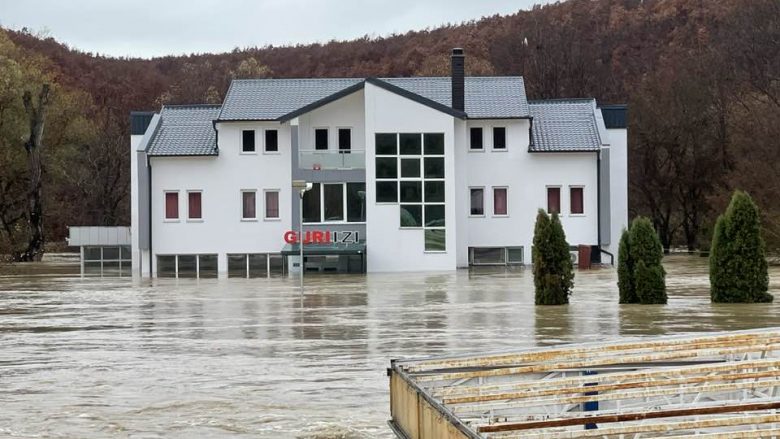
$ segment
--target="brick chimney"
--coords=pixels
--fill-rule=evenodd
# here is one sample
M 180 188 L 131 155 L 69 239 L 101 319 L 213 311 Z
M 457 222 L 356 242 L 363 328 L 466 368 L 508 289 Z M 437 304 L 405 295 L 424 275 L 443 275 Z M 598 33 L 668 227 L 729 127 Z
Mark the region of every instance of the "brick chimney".
M 452 49 L 451 62 L 451 95 L 452 108 L 456 110 L 465 111 L 465 100 L 464 96 L 465 90 L 465 58 L 464 51 L 461 47 Z

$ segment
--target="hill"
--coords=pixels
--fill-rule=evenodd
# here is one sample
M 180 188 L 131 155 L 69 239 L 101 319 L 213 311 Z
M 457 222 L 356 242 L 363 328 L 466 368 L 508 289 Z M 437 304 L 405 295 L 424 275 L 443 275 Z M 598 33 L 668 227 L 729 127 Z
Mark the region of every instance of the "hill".
M 772 203 L 780 187 L 780 167 L 777 163 L 780 111 L 780 2 L 773 0 L 570 0 L 502 16 L 492 16 L 465 23 L 383 37 L 284 47 L 253 47 L 223 53 L 141 59 L 104 57 L 75 50 L 54 40 L 23 31 L 0 31 L 0 57 L 17 63 L 24 81 L 1 85 L 10 109 L 22 115 L 21 94 L 43 82 L 55 83 L 60 100 L 47 129 L 44 176 L 46 229 L 50 240 L 62 239 L 67 224 L 127 224 L 129 215 L 128 115 L 131 110 L 157 109 L 163 103 L 220 102 L 231 79 L 244 77 L 399 76 L 448 74 L 450 48 L 464 47 L 469 74 L 524 75 L 529 98 L 594 97 L 601 103 L 627 102 L 630 106 L 630 202 L 632 214 L 649 214 L 667 246 L 680 243 L 694 249 L 707 242 L 715 214 L 727 201 L 729 189 L 737 187 L 750 191 L 763 210 L 769 239 L 780 243 L 780 209 Z M 14 130 L 0 125 L 0 146 L 7 146 L 3 160 L 12 165 L 0 171 L 0 246 L 17 247 L 24 236 L 24 151 L 18 136 L 25 119 L 19 116 Z M 11 69 L 7 61 L 0 69 Z

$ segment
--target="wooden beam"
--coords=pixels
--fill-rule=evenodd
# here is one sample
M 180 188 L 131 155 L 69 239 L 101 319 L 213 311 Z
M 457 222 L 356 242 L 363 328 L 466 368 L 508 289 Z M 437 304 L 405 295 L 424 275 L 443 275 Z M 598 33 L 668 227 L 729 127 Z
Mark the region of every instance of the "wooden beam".
M 483 433 L 523 430 L 591 424 L 598 424 L 633 421 L 643 421 L 641 420 L 675 417 L 744 412 L 780 409 L 780 401 L 773 402 L 732 405 L 679 409 L 662 411 L 648 411 L 607 415 L 599 415 L 538 421 L 509 423 L 502 423 L 478 426 L 476 431 Z

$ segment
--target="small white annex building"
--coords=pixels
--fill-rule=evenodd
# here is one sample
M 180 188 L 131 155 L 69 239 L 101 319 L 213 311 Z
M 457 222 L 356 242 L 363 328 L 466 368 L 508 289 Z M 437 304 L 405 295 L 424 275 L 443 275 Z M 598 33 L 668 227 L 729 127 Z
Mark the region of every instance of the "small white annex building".
M 345 272 L 448 270 L 482 264 L 530 264 L 534 221 L 538 208 L 559 212 L 570 245 L 591 245 L 593 261 L 612 262 L 620 232 L 627 222 L 627 139 L 625 106 L 599 107 L 593 98 L 528 102 L 522 77 L 464 77 L 464 51 L 453 49 L 451 77 L 273 79 L 233 80 L 222 105 L 164 106 L 159 113 L 132 113 L 132 260 L 135 273 L 142 276 L 268 276 L 297 266 L 297 230 L 303 217 L 305 270 Z M 314 184 L 301 201 L 291 182 L 301 179 Z

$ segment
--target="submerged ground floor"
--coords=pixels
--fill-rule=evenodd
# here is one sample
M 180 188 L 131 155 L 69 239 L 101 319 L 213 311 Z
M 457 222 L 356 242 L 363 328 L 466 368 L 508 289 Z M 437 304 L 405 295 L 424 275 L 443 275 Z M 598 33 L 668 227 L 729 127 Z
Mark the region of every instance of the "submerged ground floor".
M 780 325 L 780 267 L 770 267 L 770 290 L 777 298 L 773 304 L 710 304 L 707 258 L 673 256 L 665 259 L 669 305 L 618 305 L 615 269 L 577 271 L 570 306 L 534 307 L 532 272 L 525 268 L 485 267 L 441 273 L 310 275 L 306 283 L 306 295 L 300 295 L 297 280 L 284 276 L 255 279 L 144 279 L 80 277 L 78 259 L 0 266 L 0 339 L 3 409 L 0 419 L 0 436 L 62 436 L 87 438 L 108 436 L 322 438 L 393 438 L 385 423 L 389 415 L 388 383 L 385 372 L 390 359 L 458 355 L 600 340 L 757 328 Z

